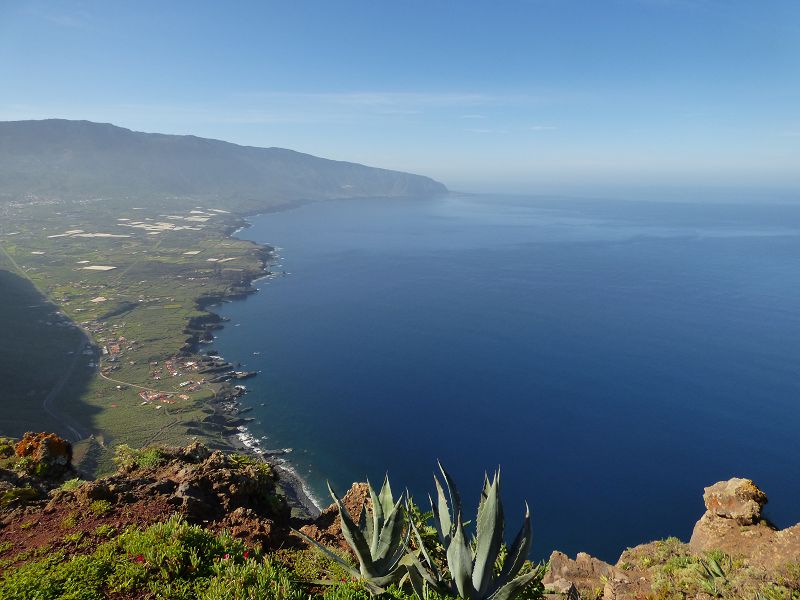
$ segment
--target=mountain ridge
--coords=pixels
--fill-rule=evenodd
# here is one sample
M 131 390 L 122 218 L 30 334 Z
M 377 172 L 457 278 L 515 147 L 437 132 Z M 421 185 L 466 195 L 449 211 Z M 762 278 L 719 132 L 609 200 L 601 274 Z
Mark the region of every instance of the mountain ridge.
M 106 123 L 57 119 L 0 122 L 0 193 L 11 198 L 31 194 L 67 199 L 84 197 L 143 198 L 190 197 L 197 199 L 212 199 L 232 209 L 243 211 L 256 210 L 298 201 L 381 196 L 386 197 L 429 196 L 448 192 L 444 185 L 428 177 L 349 162 L 323 158 L 285 148 L 244 146 L 225 141 L 195 136 L 140 132 Z

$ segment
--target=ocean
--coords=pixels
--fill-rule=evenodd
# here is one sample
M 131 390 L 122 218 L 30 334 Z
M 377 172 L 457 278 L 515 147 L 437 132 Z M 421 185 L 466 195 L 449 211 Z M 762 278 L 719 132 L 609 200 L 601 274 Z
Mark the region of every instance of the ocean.
M 800 205 L 754 203 L 672 203 L 453 194 L 428 200 L 363 199 L 317 203 L 256 217 L 238 236 L 279 247 L 272 270 L 281 274 L 256 282 L 261 292 L 218 308 L 230 321 L 212 346 L 227 358 L 261 374 L 249 382 L 243 404 L 253 407 L 251 430 L 265 448 L 292 448 L 288 458 L 322 504 L 327 505 L 326 479 L 342 495 L 354 480 L 379 482 L 387 471 L 396 491 L 406 488 L 425 507 L 438 458 L 454 476 L 465 498 L 468 516 L 474 510 L 484 473 L 500 466 L 508 538 L 519 528 L 526 499 L 532 510 L 535 558 L 545 558 L 554 548 L 572 554 L 583 551 L 613 562 L 626 547 L 672 535 L 687 540 L 703 511 L 702 487 L 735 476 L 751 477 L 770 497 L 766 515 L 781 527 L 800 520 L 800 312 Z

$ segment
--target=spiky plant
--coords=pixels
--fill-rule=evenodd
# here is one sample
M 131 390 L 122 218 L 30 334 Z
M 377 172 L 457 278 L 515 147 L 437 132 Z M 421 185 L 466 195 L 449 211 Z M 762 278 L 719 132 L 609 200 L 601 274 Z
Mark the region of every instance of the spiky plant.
M 301 532 L 295 531 L 301 537 L 348 570 L 355 578 L 364 581 L 368 590 L 374 594 L 383 592 L 384 587 L 400 579 L 405 572 L 405 567 L 399 564 L 405 553 L 408 536 L 407 520 L 404 505 L 404 493 L 395 503 L 387 475 L 378 494 L 368 482 L 371 506 L 363 506 L 358 526 L 354 521 L 341 500 L 328 484 L 329 491 L 338 509 L 341 521 L 343 536 L 353 551 L 359 563 L 358 571 L 341 557 Z
M 707 556 L 707 559 L 699 559 L 698 567 L 701 577 L 701 586 L 706 593 L 714 597 L 718 597 L 722 595 L 722 591 L 724 586 L 728 581 L 726 570 L 718 559 L 713 556 Z M 730 569 L 731 563 L 730 557 L 728 560 L 728 569 Z
M 446 578 L 431 556 L 414 524 L 410 524 L 420 553 L 409 553 L 414 566 L 408 569 L 410 580 L 418 599 L 425 600 L 424 581 L 437 592 L 458 596 L 467 600 L 513 600 L 532 582 L 543 575 L 542 569 L 535 568 L 524 574 L 519 574 L 526 561 L 531 542 L 530 512 L 527 506 L 523 525 L 506 555 L 498 573 L 495 568 L 503 546 L 504 530 L 504 517 L 500 494 L 500 481 L 499 470 L 490 481 L 486 475 L 477 514 L 476 534 L 469 539 L 465 532 L 460 496 L 451 476 L 439 465 L 447 490 L 447 497 L 438 478 L 434 476 L 437 493 L 437 501 L 430 500 L 440 541 L 446 552 L 446 560 L 450 578 Z

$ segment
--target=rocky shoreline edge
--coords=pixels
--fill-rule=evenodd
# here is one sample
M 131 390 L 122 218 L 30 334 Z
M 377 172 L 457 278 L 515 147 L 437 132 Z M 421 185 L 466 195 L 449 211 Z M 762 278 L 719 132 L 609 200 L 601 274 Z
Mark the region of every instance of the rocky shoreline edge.
M 245 416 L 252 409 L 243 405 L 239 399 L 247 392 L 225 381 L 208 405 L 214 412 L 204 420 L 204 425 L 217 431 L 219 444 L 214 444 L 218 449 L 246 454 L 254 458 L 271 464 L 278 473 L 282 489 L 292 509 L 302 516 L 312 518 L 320 514 L 321 508 L 313 499 L 306 483 L 283 456 L 289 452 L 285 449 L 263 449 L 258 439 L 249 432 L 248 425 L 254 418 Z M 214 332 L 222 330 L 227 321 L 212 309 L 234 300 L 242 300 L 259 291 L 253 284 L 258 280 L 279 276 L 268 268 L 276 258 L 276 248 L 254 242 L 260 261 L 260 270 L 249 273 L 227 294 L 201 296 L 195 300 L 196 309 L 204 314 L 190 320 L 183 332 L 189 336 L 180 352 L 187 356 L 218 356 L 211 352 L 204 353 L 201 347 L 214 341 Z M 226 230 L 225 237 L 231 237 L 251 225 L 243 216 Z

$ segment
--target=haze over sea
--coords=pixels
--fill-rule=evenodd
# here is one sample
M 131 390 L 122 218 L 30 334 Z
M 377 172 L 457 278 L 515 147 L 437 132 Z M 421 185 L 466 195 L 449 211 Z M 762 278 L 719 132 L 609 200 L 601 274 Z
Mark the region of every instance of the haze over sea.
M 518 527 L 526 498 L 533 512 L 534 554 L 542 558 L 555 548 L 571 553 L 583 550 L 613 562 L 625 547 L 675 534 L 687 540 L 703 510 L 702 487 L 733 476 L 752 477 L 771 497 L 767 515 L 781 527 L 800 520 L 800 475 L 797 471 L 800 413 L 800 205 L 754 202 L 750 204 L 637 202 L 456 194 L 431 200 L 364 200 L 321 203 L 257 217 L 240 236 L 281 247 L 278 267 L 291 274 L 258 282 L 262 292 L 219 309 L 231 321 L 213 345 L 227 358 L 261 371 L 244 400 L 258 420 L 251 428 L 268 448 L 293 447 L 292 462 L 327 506 L 326 477 L 340 493 L 367 476 L 377 484 L 387 469 L 397 492 L 406 485 L 424 507 L 438 457 L 453 474 L 472 511 L 484 471 L 502 465 L 503 496 L 512 534 Z

